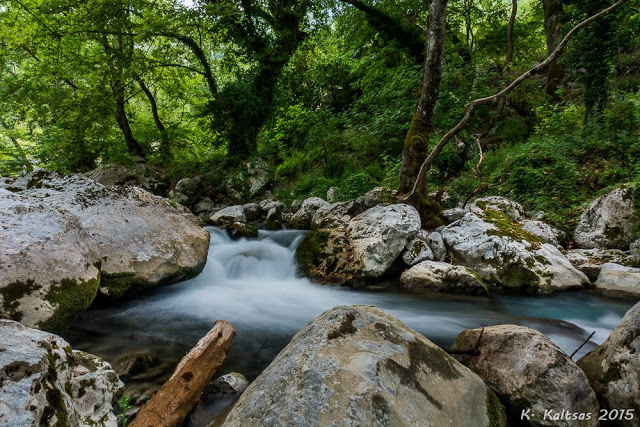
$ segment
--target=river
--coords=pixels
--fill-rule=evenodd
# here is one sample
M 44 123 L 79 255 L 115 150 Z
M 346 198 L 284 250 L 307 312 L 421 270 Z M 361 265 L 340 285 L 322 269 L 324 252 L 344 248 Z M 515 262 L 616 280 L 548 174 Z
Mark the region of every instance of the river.
M 603 342 L 625 313 L 633 304 L 627 301 L 600 297 L 588 292 L 565 292 L 547 296 L 515 295 L 470 296 L 435 293 L 403 293 L 394 282 L 382 282 L 360 289 L 336 288 L 314 284 L 296 274 L 294 253 L 305 232 L 295 230 L 261 231 L 257 239 L 231 240 L 224 231 L 208 226 L 212 239 L 206 267 L 196 278 L 170 286 L 159 287 L 143 295 L 119 304 L 92 308 L 83 314 L 64 336 L 74 348 L 98 355 L 113 363 L 118 357 L 137 352 L 157 355 L 162 361 L 160 366 L 138 378 L 133 378 L 127 385 L 139 389 L 152 388 L 166 380 L 181 357 L 212 327 L 216 319 L 224 319 L 233 324 L 237 331 L 233 346 L 221 373 L 236 371 L 251 379 L 255 378 L 302 327 L 324 311 L 336 306 L 358 304 L 375 305 L 395 315 L 408 325 L 441 346 L 448 347 L 462 329 L 505 323 L 529 326 L 546 334 L 569 355 L 595 330 L 595 335 L 574 359 Z

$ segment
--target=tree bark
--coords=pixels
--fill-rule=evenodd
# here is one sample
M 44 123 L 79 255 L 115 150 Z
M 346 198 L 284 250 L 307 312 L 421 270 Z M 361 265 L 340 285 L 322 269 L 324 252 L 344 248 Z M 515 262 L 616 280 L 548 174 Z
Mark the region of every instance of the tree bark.
M 466 126 L 473 116 L 475 112 L 475 108 L 479 106 L 497 102 L 499 98 L 507 95 L 528 78 L 546 68 L 559 57 L 569 41 L 578 31 L 592 23 L 616 10 L 629 0 L 618 0 L 617 2 L 584 20 L 571 29 L 554 50 L 544 61 L 525 72 L 518 77 L 500 91 L 494 95 L 474 100 L 468 103 L 465 107 L 465 113 L 461 120 L 440 139 L 432 151 L 420 167 L 418 174 L 414 182 L 413 187 L 409 193 L 403 196 L 403 200 L 410 202 L 415 199 L 416 195 L 420 195 L 424 193 L 426 186 L 426 176 L 428 171 L 445 145 L 461 131 Z
M 16 138 L 10 134 L 7 134 L 8 137 L 14 146 L 17 152 L 19 157 L 21 158 L 27 172 L 33 171 L 33 167 L 26 153 Z M 8 124 L 3 121 L 0 123 L 4 129 L 8 132 L 11 130 Z
M 549 55 L 555 50 L 562 39 L 561 31 L 562 27 L 561 16 L 563 12 L 563 7 L 562 0 L 543 0 L 544 16 L 544 25 L 546 37 L 547 54 Z M 547 81 L 546 92 L 554 98 L 556 95 L 556 91 L 562 83 L 564 76 L 564 71 L 560 65 L 554 60 L 549 65 L 547 72 Z
M 153 94 L 142 79 L 143 78 L 138 77 L 136 79 L 142 91 L 144 92 L 148 99 L 150 104 L 153 117 L 157 128 L 161 134 L 161 143 L 160 150 L 167 155 L 168 151 L 168 145 L 169 141 L 168 134 L 165 127 L 162 122 L 159 116 L 157 104 L 155 98 Z
M 512 5 L 510 17 L 508 25 L 507 44 L 507 48 L 505 62 L 500 74 L 501 79 L 502 79 L 510 64 L 513 60 L 514 44 L 514 31 L 515 23 L 517 12 L 517 0 L 512 0 Z M 504 107 L 506 103 L 506 97 L 501 97 L 498 102 L 497 111 L 497 115 L 501 116 L 504 110 Z
M 130 427 L 177 427 L 199 401 L 204 387 L 215 373 L 222 365 L 230 349 L 235 333 L 233 326 L 227 322 L 218 320 L 208 334 L 200 340 L 192 350 L 181 360 L 173 374 L 148 403 L 141 408 Z
M 428 152 L 428 145 L 442 74 L 445 34 L 445 24 L 447 0 L 433 0 L 429 9 L 425 64 L 418 101 L 415 109 L 410 127 L 405 139 L 399 176 L 399 190 L 401 194 L 406 194 L 412 189 L 421 164 L 426 159 Z

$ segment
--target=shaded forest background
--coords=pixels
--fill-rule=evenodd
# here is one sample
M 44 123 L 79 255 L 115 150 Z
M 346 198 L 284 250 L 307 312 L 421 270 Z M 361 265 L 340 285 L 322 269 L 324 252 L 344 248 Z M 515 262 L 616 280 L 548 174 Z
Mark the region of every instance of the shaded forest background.
M 156 165 L 175 181 L 186 176 L 200 175 L 215 183 L 247 159 L 262 157 L 272 170 L 274 196 L 287 201 L 314 195 L 324 197 L 329 187 L 337 187 L 337 199 L 354 198 L 379 184 L 397 189 L 403 147 L 416 102 L 424 65 L 428 1 L 314 0 L 206 0 L 186 3 L 172 0 L 7 0 L 0 5 L 0 175 L 13 175 L 39 166 L 63 172 L 87 172 L 101 164 L 141 162 Z M 631 0 L 621 8 L 583 30 L 572 39 L 562 57 L 549 68 L 526 81 L 500 103 L 479 108 L 469 125 L 439 156 L 428 177 L 429 191 L 447 191 L 446 206 L 465 200 L 478 187 L 478 140 L 484 152 L 482 175 L 484 194 L 502 194 L 524 204 L 531 211 L 544 211 L 546 220 L 565 230 L 572 227 L 585 203 L 615 184 L 640 181 L 640 2 Z M 602 0 L 450 0 L 447 9 L 442 80 L 433 122 L 432 142 L 458 122 L 468 101 L 495 93 L 513 78 L 545 59 L 549 50 L 572 26 L 614 2 Z

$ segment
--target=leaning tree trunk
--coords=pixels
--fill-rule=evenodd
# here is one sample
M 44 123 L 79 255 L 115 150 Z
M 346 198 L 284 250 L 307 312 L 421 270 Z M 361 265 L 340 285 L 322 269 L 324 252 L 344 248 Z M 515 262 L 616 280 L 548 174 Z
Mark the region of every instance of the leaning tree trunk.
M 562 39 L 562 27 L 561 16 L 563 12 L 562 0 L 543 0 L 544 14 L 544 25 L 546 37 L 547 53 L 549 55 L 555 50 Z M 549 64 L 547 72 L 547 81 L 546 92 L 555 98 L 557 90 L 562 83 L 564 76 L 564 69 L 554 60 Z
M 513 60 L 514 44 L 514 33 L 515 23 L 517 12 L 517 0 L 512 0 L 512 5 L 510 17 L 508 25 L 507 44 L 507 49 L 506 54 L 505 63 L 501 70 L 500 75 L 501 81 L 504 76 L 505 72 L 507 72 L 510 64 Z M 506 102 L 506 97 L 501 97 L 498 102 L 497 111 L 497 115 L 500 116 L 502 115 Z
M 402 156 L 402 162 L 399 174 L 399 190 L 401 194 L 406 194 L 412 189 L 420 167 L 428 155 L 428 145 L 442 74 L 446 22 L 445 24 L 447 0 L 433 0 L 429 8 L 427 40 L 426 45 L 426 57 L 418 100 L 409 130 L 406 136 Z M 420 194 L 416 196 L 424 196 Z

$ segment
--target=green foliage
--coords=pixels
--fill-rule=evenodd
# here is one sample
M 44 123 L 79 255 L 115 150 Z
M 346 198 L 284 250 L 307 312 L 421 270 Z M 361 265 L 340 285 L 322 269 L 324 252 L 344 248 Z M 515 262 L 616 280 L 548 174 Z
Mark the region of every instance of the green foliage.
M 128 418 L 126 414 L 127 411 L 132 408 L 132 407 L 130 403 L 130 397 L 125 394 L 123 394 L 117 403 L 121 412 L 119 416 L 122 426 L 120 427 L 126 427 L 128 422 Z

